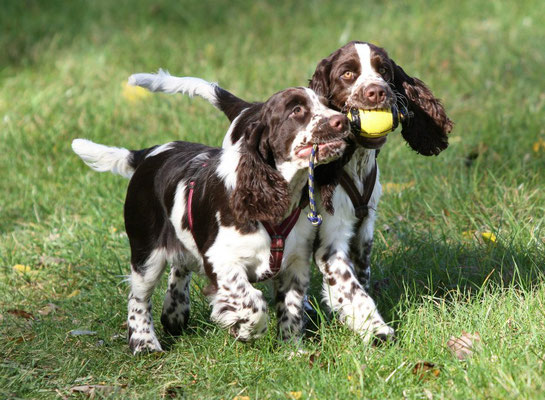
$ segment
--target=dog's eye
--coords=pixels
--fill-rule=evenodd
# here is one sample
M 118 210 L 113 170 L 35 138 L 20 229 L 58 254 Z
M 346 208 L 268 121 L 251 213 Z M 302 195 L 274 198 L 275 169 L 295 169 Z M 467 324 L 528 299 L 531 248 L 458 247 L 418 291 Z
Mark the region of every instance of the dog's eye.
M 296 116 L 300 115 L 303 111 L 302 107 L 301 106 L 297 106 L 295 107 L 294 107 L 291 113 L 291 116 Z
M 346 80 L 352 80 L 354 77 L 354 73 L 351 71 L 347 71 L 342 74 L 342 78 Z
M 384 75 L 386 74 L 387 70 L 383 67 L 379 69 L 379 74 Z

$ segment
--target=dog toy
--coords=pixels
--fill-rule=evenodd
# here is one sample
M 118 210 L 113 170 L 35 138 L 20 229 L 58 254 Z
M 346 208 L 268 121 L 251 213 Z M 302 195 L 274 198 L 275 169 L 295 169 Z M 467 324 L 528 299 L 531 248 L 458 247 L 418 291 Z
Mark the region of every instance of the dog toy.
M 347 115 L 351 123 L 352 130 L 362 136 L 369 138 L 377 138 L 382 137 L 393 131 L 398 127 L 399 123 L 409 117 L 409 112 L 405 109 L 400 110 L 397 106 L 393 105 L 390 109 L 363 110 L 365 109 L 350 109 Z

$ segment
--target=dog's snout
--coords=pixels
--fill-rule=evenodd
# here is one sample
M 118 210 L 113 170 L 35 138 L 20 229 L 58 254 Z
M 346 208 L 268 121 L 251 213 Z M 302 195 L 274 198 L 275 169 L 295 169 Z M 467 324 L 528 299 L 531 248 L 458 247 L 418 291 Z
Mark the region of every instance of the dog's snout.
M 371 84 L 365 89 L 364 94 L 365 98 L 372 104 L 379 104 L 385 101 L 386 97 L 386 91 L 381 85 L 375 84 Z
M 334 131 L 339 133 L 344 131 L 347 130 L 348 124 L 348 120 L 346 116 L 344 115 L 338 114 L 340 115 L 335 115 L 329 118 L 328 124 L 333 130 Z

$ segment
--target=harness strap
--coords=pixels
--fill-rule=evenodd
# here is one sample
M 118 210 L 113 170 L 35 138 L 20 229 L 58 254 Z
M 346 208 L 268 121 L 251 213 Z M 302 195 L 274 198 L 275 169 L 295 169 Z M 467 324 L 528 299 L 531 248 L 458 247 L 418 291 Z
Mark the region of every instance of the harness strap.
M 193 226 L 192 206 L 193 192 L 194 194 L 195 181 L 190 181 L 188 185 L 189 187 L 188 199 L 187 202 L 186 211 L 188 218 L 188 223 L 192 234 L 194 237 Z M 200 165 L 204 168 L 208 165 L 208 164 L 209 163 L 205 162 Z
M 286 239 L 296 223 L 300 215 L 301 211 L 301 207 L 296 207 L 292 213 L 279 225 L 274 226 L 267 222 L 261 222 L 267 231 L 271 239 L 270 269 L 270 273 L 262 279 L 267 279 L 276 275 L 280 271 Z
M 376 158 L 373 167 L 371 171 L 365 179 L 364 184 L 364 191 L 362 195 L 360 195 L 359 191 L 349 174 L 344 170 L 342 171 L 339 182 L 349 197 L 355 210 L 355 214 L 358 219 L 361 220 L 368 216 L 369 210 L 369 202 L 376 182 L 377 174 L 377 165 Z
M 192 234 L 194 237 L 193 226 L 192 205 L 192 201 L 194 190 L 195 181 L 190 181 L 189 184 L 189 190 L 187 204 L 187 209 L 188 223 Z

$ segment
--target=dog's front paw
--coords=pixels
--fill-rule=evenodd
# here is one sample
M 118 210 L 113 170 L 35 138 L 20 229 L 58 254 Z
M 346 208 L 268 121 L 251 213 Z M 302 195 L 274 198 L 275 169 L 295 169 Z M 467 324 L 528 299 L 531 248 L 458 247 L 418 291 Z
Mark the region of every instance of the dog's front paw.
M 251 288 L 252 294 L 246 293 L 243 301 L 238 301 L 229 296 L 228 292 L 217 296 L 213 300 L 214 305 L 212 310 L 211 319 L 222 327 L 227 328 L 232 336 L 241 341 L 247 341 L 259 338 L 265 334 L 268 320 L 267 305 L 261 292 Z
M 179 315 L 171 315 L 164 313 L 161 316 L 161 322 L 165 332 L 173 336 L 180 336 L 186 328 L 188 324 L 189 312 L 185 314 Z
M 162 348 L 157 338 L 153 333 L 143 332 L 131 332 L 129 329 L 129 347 L 134 355 L 141 353 L 150 352 L 163 352 Z
M 386 324 L 383 324 L 374 330 L 373 333 L 374 338 L 373 343 L 377 345 L 379 344 L 393 341 L 395 338 L 395 330 Z
M 381 319 L 377 319 L 372 321 L 367 321 L 355 331 L 359 332 L 360 336 L 365 343 L 371 342 L 377 344 L 391 341 L 395 338 L 395 333 L 394 329 L 389 326 Z
M 236 323 L 229 327 L 229 331 L 230 335 L 243 342 L 244 342 L 260 338 L 266 333 L 267 327 L 268 317 L 266 313 L 259 314 L 254 314 L 252 318 L 244 318 L 237 321 Z

